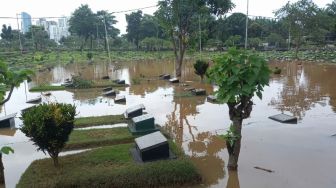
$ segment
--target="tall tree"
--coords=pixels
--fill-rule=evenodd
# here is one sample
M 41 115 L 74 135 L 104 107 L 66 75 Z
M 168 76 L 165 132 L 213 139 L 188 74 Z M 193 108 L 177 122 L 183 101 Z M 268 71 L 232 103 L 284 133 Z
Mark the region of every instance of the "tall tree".
M 192 20 L 196 18 L 202 14 L 207 14 L 222 15 L 233 8 L 233 3 L 229 0 L 160 0 L 159 3 L 159 7 L 155 14 L 159 20 L 162 27 L 165 29 L 173 44 L 174 52 L 176 61 L 175 62 L 175 73 L 177 77 L 180 77 L 182 72 L 182 65 L 184 54 L 188 44 L 188 39 L 190 35 L 194 32 L 191 28 Z
M 83 50 L 83 48 L 89 37 L 93 37 L 96 30 L 96 25 L 97 20 L 95 15 L 89 7 L 88 5 L 82 5 L 74 11 L 71 16 L 69 20 L 69 30 L 71 34 L 75 34 L 84 39 L 84 40 L 81 46 L 80 45 L 80 50 Z M 92 50 L 92 46 L 91 44 L 91 48 Z
M 1 29 L 2 33 L 0 35 L 2 39 L 10 41 L 13 39 L 12 29 L 11 26 L 8 26 L 8 27 L 4 24 L 2 27 L 2 31 Z
M 106 12 L 108 11 L 100 10 L 102 11 L 97 11 L 96 16 L 98 21 L 96 24 L 98 36 L 100 38 L 104 38 L 104 46 L 106 51 L 107 49 L 107 37 L 116 38 L 120 32 L 119 29 L 115 28 L 113 25 L 117 23 L 116 19 L 115 21 L 115 16 L 110 13 Z M 106 34 L 105 31 L 105 25 L 106 27 Z
M 314 29 L 316 29 L 315 15 L 317 15 L 319 10 L 316 4 L 311 0 L 301 0 L 297 2 L 290 4 L 289 2 L 284 6 L 275 12 L 275 14 L 278 18 L 283 19 L 289 28 L 290 29 L 290 33 L 293 38 L 295 42 L 295 55 L 297 59 L 297 55 L 300 47 L 303 42 L 303 37 L 309 33 L 314 31 Z
M 48 43 L 49 37 L 47 31 L 46 32 L 42 26 L 36 26 L 34 25 L 30 27 L 28 32 L 25 33 L 25 37 L 32 40 L 34 44 L 35 50 L 41 49 L 40 50 L 44 49 L 45 45 Z
M 139 47 L 141 26 L 141 21 L 143 16 L 142 15 L 142 11 L 138 10 L 140 11 L 134 12 L 133 12 L 130 14 L 126 14 L 127 28 L 126 27 L 127 35 L 126 34 L 127 38 L 130 42 L 133 42 L 136 46 L 138 50 Z

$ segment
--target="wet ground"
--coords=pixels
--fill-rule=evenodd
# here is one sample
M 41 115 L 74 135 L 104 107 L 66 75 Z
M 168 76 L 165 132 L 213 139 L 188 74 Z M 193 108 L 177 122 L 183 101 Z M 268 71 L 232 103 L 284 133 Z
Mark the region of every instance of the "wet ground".
M 115 104 L 113 98 L 103 97 L 100 89 L 53 91 L 51 96 L 42 98 L 43 102 L 53 101 L 71 103 L 76 105 L 80 116 L 119 114 L 123 113 L 127 107 L 142 103 L 146 106 L 146 111 L 154 115 L 156 123 L 162 126 L 173 135 L 177 144 L 182 147 L 199 168 L 204 178 L 204 184 L 195 187 L 266 188 L 270 187 L 281 188 L 314 187 L 332 188 L 336 187 L 335 169 L 336 149 L 336 127 L 336 66 L 327 64 L 292 62 L 271 62 L 269 66 L 282 68 L 282 75 L 273 75 L 269 85 L 263 93 L 263 100 L 255 99 L 251 117 L 244 121 L 242 147 L 239 162 L 239 173 L 228 172 L 226 168 L 227 154 L 224 142 L 215 136 L 225 132 L 230 124 L 226 105 L 207 102 L 205 96 L 195 97 L 189 97 L 184 89 L 188 87 L 203 88 L 211 94 L 216 88 L 209 84 L 201 83 L 199 78 L 195 74 L 190 61 L 185 66 L 181 81 L 189 85 L 171 84 L 162 80 L 158 80 L 158 75 L 165 73 L 173 73 L 174 67 L 172 62 L 154 62 L 144 62 L 84 65 L 74 64 L 66 66 L 59 66 L 48 72 L 37 73 L 34 82 L 23 84 L 13 92 L 12 99 L 1 108 L 0 116 L 17 112 L 30 106 L 24 102 L 41 94 L 27 92 L 27 87 L 43 83 L 60 84 L 72 74 L 79 74 L 88 79 L 98 80 L 103 76 L 109 75 L 113 79 L 125 79 L 131 86 L 120 90 L 120 95 L 125 95 L 127 100 L 126 104 Z M 3 157 L 7 187 L 14 187 L 21 175 L 33 160 L 46 157 L 42 152 L 37 152 L 35 146 L 17 129 L 0 129 L 0 145 L 9 145 L 15 150 L 14 154 Z M 267 118 L 278 113 L 293 115 L 299 118 L 298 124 L 282 124 Z M 16 127 L 22 123 L 16 117 Z M 272 170 L 271 173 L 254 167 Z M 141 84 L 131 84 L 137 82 Z

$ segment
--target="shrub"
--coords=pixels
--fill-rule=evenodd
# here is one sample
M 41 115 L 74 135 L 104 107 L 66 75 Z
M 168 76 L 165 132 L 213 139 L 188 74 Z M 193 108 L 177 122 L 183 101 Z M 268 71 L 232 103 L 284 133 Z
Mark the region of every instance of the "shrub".
M 76 108 L 74 105 L 58 103 L 51 103 L 47 104 L 45 103 L 29 109 L 23 112 L 21 118 L 23 121 L 24 126 L 21 129 L 22 132 L 33 141 L 36 146 L 38 146 L 38 150 L 42 150 L 45 154 L 47 152 L 54 161 L 54 166 L 58 166 L 58 155 L 59 153 L 65 145 L 69 138 L 69 136 L 73 129 L 74 125 L 74 119 L 76 112 Z
M 195 74 L 199 75 L 200 76 L 202 81 L 203 81 L 203 78 L 209 66 L 209 63 L 205 62 L 207 61 L 201 60 L 197 60 L 195 64 L 194 63 Z

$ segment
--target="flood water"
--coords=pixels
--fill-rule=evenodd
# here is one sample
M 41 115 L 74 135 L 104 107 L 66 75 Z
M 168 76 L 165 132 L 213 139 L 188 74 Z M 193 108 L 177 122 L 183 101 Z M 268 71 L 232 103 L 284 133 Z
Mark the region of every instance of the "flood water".
M 273 75 L 268 86 L 263 93 L 263 100 L 253 98 L 254 104 L 251 117 L 243 121 L 242 145 L 239 163 L 239 169 L 237 173 L 227 172 L 226 163 L 228 157 L 224 141 L 215 136 L 226 132 L 230 124 L 227 105 L 223 104 L 214 104 L 206 101 L 206 97 L 186 97 L 184 89 L 187 87 L 202 88 L 206 89 L 207 93 L 212 93 L 216 88 L 209 84 L 201 83 L 199 78 L 194 73 L 192 62 L 186 62 L 181 80 L 188 85 L 172 84 L 162 80 L 158 80 L 158 75 L 165 73 L 173 73 L 174 67 L 172 62 L 154 61 L 150 62 L 114 63 L 102 63 L 90 65 L 76 64 L 55 67 L 52 71 L 37 73 L 33 82 L 24 84 L 14 90 L 11 100 L 1 108 L 0 116 L 17 112 L 29 106 L 25 101 L 41 95 L 41 93 L 30 93 L 25 86 L 30 87 L 37 84 L 51 83 L 56 85 L 61 83 L 72 74 L 80 74 L 85 78 L 99 81 L 102 76 L 108 75 L 113 79 L 125 79 L 131 86 L 120 90 L 120 95 L 126 95 L 127 104 L 115 104 L 113 98 L 103 97 L 100 89 L 53 91 L 51 97 L 42 97 L 43 102 L 54 101 L 74 104 L 77 106 L 78 116 L 87 116 L 115 114 L 121 114 L 129 107 L 137 104 L 144 103 L 147 112 L 154 115 L 156 123 L 162 126 L 171 133 L 177 144 L 183 148 L 200 170 L 204 178 L 204 184 L 194 187 L 266 188 L 270 187 L 281 188 L 314 187 L 332 188 L 336 187 L 335 169 L 336 149 L 336 127 L 336 65 L 325 64 L 292 62 L 270 62 L 271 67 L 277 66 L 282 68 L 282 75 Z M 0 129 L 0 145 L 9 145 L 15 150 L 14 154 L 3 156 L 6 183 L 7 187 L 15 187 L 21 175 L 33 160 L 47 157 L 41 152 L 37 152 L 35 147 L 23 133 L 16 129 Z M 282 124 L 267 118 L 278 113 L 293 115 L 299 118 L 298 124 Z M 253 167 L 265 168 L 275 172 L 271 173 Z M 16 117 L 16 127 L 20 127 L 21 121 Z M 141 84 L 132 84 L 133 81 L 141 82 Z

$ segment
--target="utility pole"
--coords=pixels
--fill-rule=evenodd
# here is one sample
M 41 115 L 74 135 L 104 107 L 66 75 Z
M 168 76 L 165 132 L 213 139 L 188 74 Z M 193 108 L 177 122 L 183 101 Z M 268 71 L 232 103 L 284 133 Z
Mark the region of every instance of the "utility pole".
M 200 18 L 200 14 L 199 17 L 199 46 L 200 56 L 202 56 L 202 46 L 201 41 L 202 43 L 201 32 L 201 27 Z
M 248 34 L 248 14 L 249 4 L 249 0 L 247 0 L 247 8 L 246 19 L 246 23 L 245 38 L 245 49 L 247 49 Z
M 97 45 L 97 50 L 99 47 L 99 43 L 98 30 L 98 24 L 96 24 L 96 31 Z
M 17 20 L 18 32 L 19 40 L 21 55 L 22 53 L 22 49 L 23 51 L 22 46 L 20 32 L 20 28 L 19 24 L 18 17 L 19 14 L 16 14 Z
M 105 38 L 107 46 L 108 53 L 109 61 L 111 64 L 110 52 L 109 48 L 109 44 L 107 35 L 107 31 L 105 19 L 105 15 L 104 17 L 104 21 L 103 19 L 104 23 L 105 33 Z
M 290 45 L 291 41 L 291 37 L 290 28 L 292 27 L 289 27 L 289 31 L 288 42 L 288 49 L 289 51 L 291 46 Z

